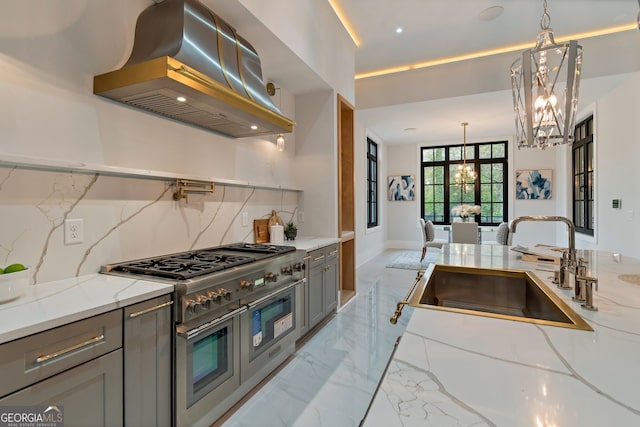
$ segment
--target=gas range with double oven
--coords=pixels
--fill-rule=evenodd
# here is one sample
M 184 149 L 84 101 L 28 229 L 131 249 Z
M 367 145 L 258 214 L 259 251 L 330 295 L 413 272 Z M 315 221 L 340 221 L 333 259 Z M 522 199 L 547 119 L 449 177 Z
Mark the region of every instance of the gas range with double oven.
M 303 297 L 300 287 L 305 281 L 304 253 L 291 246 L 239 243 L 107 265 L 101 272 L 112 274 L 141 277 L 145 279 L 175 283 L 175 345 L 174 412 L 177 425 L 210 425 L 293 353 L 302 315 Z

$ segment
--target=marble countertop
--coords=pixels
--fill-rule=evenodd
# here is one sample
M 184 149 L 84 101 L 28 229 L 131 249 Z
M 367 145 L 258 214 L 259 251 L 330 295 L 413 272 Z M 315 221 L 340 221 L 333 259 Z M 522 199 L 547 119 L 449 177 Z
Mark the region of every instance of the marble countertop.
M 170 284 L 126 278 L 117 276 L 101 274 L 92 274 L 84 276 L 28 286 L 24 295 L 14 300 L 0 304 L 0 344 L 72 322 L 173 292 L 174 286 Z
M 316 237 L 312 236 L 298 236 L 295 240 L 291 241 L 285 241 L 284 244 L 294 246 L 298 249 L 307 251 L 311 251 L 317 249 L 327 246 L 331 244 L 339 243 L 341 239 L 337 238 Z
M 527 426 L 567 426 L 640 425 L 640 285 L 636 284 L 640 273 L 640 260 L 605 252 L 578 251 L 578 256 L 588 260 L 589 274 L 599 278 L 599 289 L 594 294 L 594 303 L 600 310 L 593 312 L 582 309 L 578 303 L 571 301 L 572 290 L 561 290 L 551 283 L 553 265 L 523 262 L 518 254 L 505 246 L 452 244 L 443 246 L 439 264 L 530 270 L 540 278 L 593 328 L 593 332 L 436 310 L 405 307 L 403 314 L 411 318 L 375 396 L 365 422 L 365 426 L 446 426 L 450 425 Z

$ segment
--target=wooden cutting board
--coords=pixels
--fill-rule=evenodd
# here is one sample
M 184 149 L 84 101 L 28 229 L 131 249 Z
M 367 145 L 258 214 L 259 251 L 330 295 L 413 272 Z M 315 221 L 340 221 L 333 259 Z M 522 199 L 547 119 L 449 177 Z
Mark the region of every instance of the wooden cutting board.
M 254 219 L 254 235 L 255 243 L 267 243 L 270 241 L 269 228 L 269 219 Z

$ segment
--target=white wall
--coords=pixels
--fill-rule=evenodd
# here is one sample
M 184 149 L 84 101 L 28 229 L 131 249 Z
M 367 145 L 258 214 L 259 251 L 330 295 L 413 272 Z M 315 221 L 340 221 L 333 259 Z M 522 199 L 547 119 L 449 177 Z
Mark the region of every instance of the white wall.
M 595 242 L 578 242 L 586 246 L 617 252 L 640 258 L 640 195 L 636 181 L 638 166 L 640 159 L 640 135 L 637 128 L 637 124 L 640 117 L 640 107 L 637 102 L 640 97 L 640 73 L 633 73 L 609 93 L 598 101 L 596 120 L 596 150 L 597 154 L 596 173 L 597 206 L 596 211 L 596 227 L 597 233 Z M 622 199 L 622 209 L 612 209 L 612 199 Z
M 250 219 L 267 217 L 274 208 L 284 220 L 296 219 L 296 212 L 305 201 L 309 208 L 304 223 L 315 234 L 335 236 L 337 229 L 336 91 L 327 82 L 331 82 L 348 99 L 353 99 L 353 45 L 345 44 L 345 31 L 336 27 L 337 19 L 328 5 L 313 1 L 280 3 L 281 8 L 290 7 L 293 15 L 284 14 L 280 19 L 297 21 L 286 30 L 287 37 L 295 46 L 284 48 L 295 61 L 290 68 L 317 66 L 324 79 L 322 92 L 296 97 L 282 81 L 276 104 L 297 123 L 295 132 L 286 136 L 286 152 L 275 151 L 275 137 L 233 139 L 124 106 L 93 94 L 93 76 L 120 68 L 128 58 L 133 42 L 135 21 L 142 10 L 153 3 L 149 0 L 65 0 L 63 9 L 59 2 L 0 2 L 0 75 L 0 155 L 16 155 L 103 165 L 250 182 L 259 186 L 303 188 L 304 200 L 297 191 L 265 190 L 218 185 L 215 194 L 189 197 L 189 203 L 173 201 L 171 187 L 161 181 L 83 174 L 22 170 L 0 165 L 0 264 L 19 262 L 33 266 L 32 281 L 39 282 L 94 272 L 106 263 L 242 240 L 253 241 L 253 227 L 241 225 L 240 212 L 247 212 Z M 77 245 L 63 244 L 63 223 L 66 218 L 83 218 L 86 241 Z M 259 9 L 266 10 L 260 2 L 246 1 Z M 224 5 L 237 4 L 240 0 L 225 0 Z M 303 22 L 296 18 L 295 13 L 305 14 Z M 304 53 L 304 61 L 290 51 Z M 243 12 L 239 6 L 233 12 Z
M 386 175 L 379 177 L 384 185 L 381 200 L 386 207 L 386 225 L 388 246 L 398 248 L 407 247 L 422 248 L 422 234 L 418 227 L 419 209 L 419 196 L 412 201 L 388 201 L 387 187 L 388 183 L 388 176 L 397 175 L 413 175 L 416 182 L 416 190 L 419 184 L 418 149 L 415 144 L 405 144 L 401 145 L 387 145 L 387 160 Z
M 337 187 L 337 105 L 336 95 L 332 90 L 323 92 L 301 95 L 296 98 L 298 123 L 296 133 L 298 141 L 296 147 L 296 157 L 294 165 L 297 177 L 297 181 L 305 190 L 300 206 L 304 216 L 304 220 L 300 225 L 300 235 L 331 237 L 337 237 L 338 228 Z
M 534 215 L 559 215 L 566 216 L 567 209 L 566 204 L 571 196 L 567 195 L 566 172 L 567 168 L 564 164 L 566 153 L 571 151 L 569 146 L 562 146 L 551 149 L 542 150 L 531 148 L 516 149 L 516 144 L 512 141 L 509 170 L 509 190 L 507 195 L 510 201 L 509 220 L 517 217 Z M 513 239 L 513 245 L 531 246 L 538 243 L 552 245 L 567 245 L 568 241 L 567 227 L 563 224 L 559 225 L 553 222 L 528 222 L 519 224 Z M 515 200 L 515 179 L 517 170 L 537 170 L 550 168 L 553 172 L 552 183 L 552 198 L 548 200 L 533 199 L 525 200 Z
M 233 139 L 124 106 L 93 94 L 93 76 L 119 68 L 128 57 L 132 45 L 135 20 L 142 9 L 151 3 L 145 0 L 117 1 L 68 2 L 68 15 L 55 12 L 61 6 L 48 1 L 36 7 L 26 2 L 19 4 L 3 2 L 0 6 L 0 16 L 7 21 L 18 21 L 22 26 L 0 29 L 0 64 L 3 76 L 0 87 L 0 153 L 26 155 L 57 159 L 234 179 L 242 179 L 266 185 L 296 186 L 291 173 L 291 151 L 282 155 L 273 150 L 275 137 Z M 284 113 L 295 120 L 295 106 L 293 98 L 284 87 L 282 94 L 282 108 Z M 288 141 L 293 150 L 296 141 L 291 135 Z
M 356 110 L 355 131 L 355 151 L 354 156 L 355 190 L 356 240 L 357 266 L 362 265 L 380 253 L 385 249 L 387 240 L 385 222 L 386 224 L 386 212 L 384 200 L 386 196 L 386 190 L 384 177 L 386 177 L 386 147 L 375 133 L 366 130 L 362 124 L 358 122 L 358 115 Z M 367 230 L 367 216 L 366 205 L 368 188 L 367 183 L 367 137 L 378 143 L 379 186 L 378 190 L 379 204 L 378 220 L 380 225 Z
M 640 239 L 640 197 L 635 184 L 634 175 L 640 155 L 640 134 L 633 126 L 640 115 L 640 107 L 636 101 L 640 96 L 640 73 L 632 73 L 621 77 L 614 88 L 603 95 L 593 104 L 581 108 L 578 121 L 592 113 L 595 119 L 596 169 L 596 236 L 592 238 L 578 234 L 576 238 L 576 247 L 618 252 L 640 259 L 640 248 L 637 243 Z M 515 148 L 511 137 L 510 141 L 509 166 L 509 219 L 527 215 L 557 215 L 570 217 L 571 208 L 570 147 L 562 146 L 545 150 Z M 386 232 L 387 239 L 386 246 L 397 248 L 420 248 L 421 237 L 416 224 L 419 213 L 419 202 L 387 202 L 385 186 L 382 193 L 383 212 L 382 225 Z M 553 198 L 549 200 L 514 200 L 515 173 L 516 169 L 553 169 Z M 385 155 L 379 168 L 385 184 L 388 175 L 403 174 L 419 174 L 418 165 L 419 144 L 384 144 Z M 567 228 L 564 224 L 527 222 L 519 224 L 513 243 L 527 245 L 539 243 L 557 245 L 568 245 Z M 613 209 L 611 205 L 612 199 L 622 199 L 622 209 Z M 455 141 L 429 142 L 425 145 L 442 145 L 460 143 Z M 358 249 L 358 256 L 369 256 L 363 249 Z M 363 129 L 357 137 L 362 139 L 367 131 Z M 367 203 L 358 198 L 357 203 Z M 471 139 L 467 142 L 479 142 Z M 498 137 L 493 140 L 506 139 Z
M 261 0 L 238 0 L 263 23 L 272 30 L 274 34 L 326 82 L 352 104 L 355 104 L 355 85 L 354 81 L 355 63 L 355 45 L 335 14 L 328 1 L 306 0 L 280 0 L 276 2 Z

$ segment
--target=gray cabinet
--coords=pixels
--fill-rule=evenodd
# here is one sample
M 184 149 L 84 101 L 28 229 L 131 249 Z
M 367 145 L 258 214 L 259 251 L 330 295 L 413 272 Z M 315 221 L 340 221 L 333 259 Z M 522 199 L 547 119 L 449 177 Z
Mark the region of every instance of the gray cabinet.
M 122 325 L 121 310 L 109 312 L 0 345 L 0 371 L 3 375 L 3 380 L 0 384 L 0 406 L 63 406 L 64 426 L 121 426 L 123 421 Z
M 170 426 L 172 418 L 172 336 L 172 300 L 170 294 L 124 308 L 124 426 Z
M 309 257 L 307 297 L 307 309 L 308 329 L 310 330 L 332 312 L 337 308 L 338 294 L 338 250 L 337 243 L 309 252 Z

